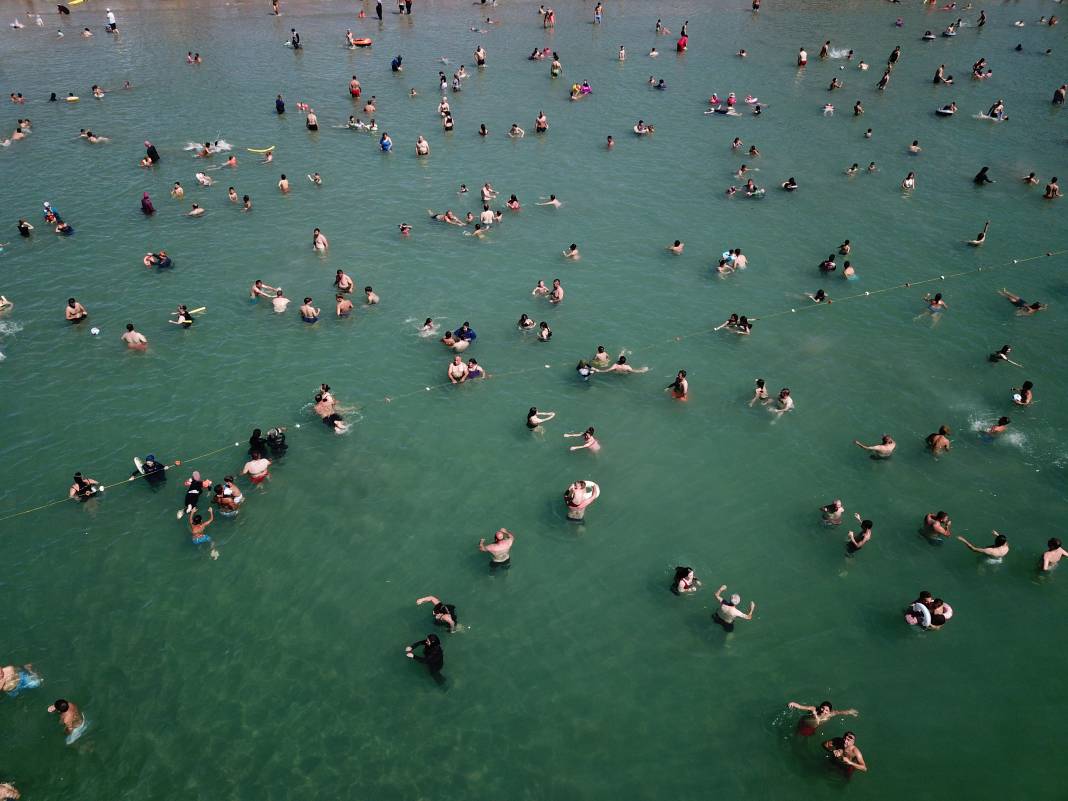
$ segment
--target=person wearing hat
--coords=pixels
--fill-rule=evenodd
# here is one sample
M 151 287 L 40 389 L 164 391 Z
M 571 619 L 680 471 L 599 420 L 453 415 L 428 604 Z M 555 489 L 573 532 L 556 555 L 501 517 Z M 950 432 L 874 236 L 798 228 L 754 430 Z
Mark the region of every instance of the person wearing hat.
M 407 658 L 426 664 L 429 672 L 439 682 L 444 679 L 440 674 L 443 665 L 444 656 L 438 636 L 434 634 L 428 634 L 424 640 L 416 642 L 406 647 L 405 654 Z M 415 653 L 414 649 L 420 646 L 424 647 L 421 655 Z
M 147 140 L 143 142 L 146 149 L 146 158 L 150 160 L 152 164 L 158 164 L 160 161 L 160 156 L 155 146 L 149 141 Z
M 720 607 L 713 615 L 713 621 L 719 625 L 728 633 L 734 631 L 734 621 L 738 619 L 751 620 L 756 608 L 755 602 L 751 601 L 748 613 L 742 611 L 737 607 L 741 602 L 741 596 L 733 593 L 727 601 L 722 596 L 728 585 L 723 585 L 715 592 L 715 597 L 720 603 Z
M 110 8 L 106 8 L 107 27 L 108 32 L 117 33 L 117 27 L 116 16 Z

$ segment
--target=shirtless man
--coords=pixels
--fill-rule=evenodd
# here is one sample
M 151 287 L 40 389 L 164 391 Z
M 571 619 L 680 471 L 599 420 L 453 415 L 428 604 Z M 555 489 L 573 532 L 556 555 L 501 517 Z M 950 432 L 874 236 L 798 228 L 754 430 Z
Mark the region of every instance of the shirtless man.
M 984 244 L 990 224 L 990 220 L 986 221 L 982 230 L 976 237 L 976 238 L 966 243 L 974 247 L 978 247 Z
M 279 289 L 266 284 L 260 279 L 256 279 L 250 289 L 250 299 L 256 299 L 261 296 L 268 298 L 272 297 L 271 293 L 277 293 Z
M 419 135 L 415 147 L 416 156 L 430 156 L 430 148 L 429 144 L 422 135 Z
M 291 301 L 286 297 L 285 297 L 282 289 L 278 288 L 275 292 L 275 296 L 271 300 L 273 308 L 276 313 L 284 313 Z
M 1009 301 L 1018 309 L 1017 314 L 1021 316 L 1030 315 L 1048 308 L 1047 304 L 1036 302 L 1028 304 L 1023 298 L 1008 291 L 1004 287 L 997 293 Z
M 1062 197 L 1062 194 L 1056 177 L 1053 177 L 1047 185 L 1046 185 L 1043 197 L 1046 199 L 1054 199 Z
M 136 331 L 132 323 L 127 323 L 125 332 L 120 338 L 126 343 L 129 349 L 146 350 L 148 341 L 144 335 Z
M 320 314 L 320 309 L 313 306 L 311 297 L 306 297 L 303 304 L 300 308 L 300 312 L 302 320 L 307 323 L 314 323 L 318 321 Z
M 840 738 L 833 738 L 823 743 L 824 750 L 830 753 L 835 762 L 839 765 L 850 775 L 855 770 L 866 772 L 867 768 L 862 754 L 855 744 L 856 739 L 854 732 L 848 731 Z
M 924 526 L 925 532 L 929 535 L 939 535 L 947 538 L 952 535 L 951 530 L 952 522 L 945 511 L 939 511 L 936 513 L 929 513 L 925 515 L 924 522 Z
M 560 279 L 554 279 L 552 289 L 547 296 L 550 303 L 555 304 L 561 303 L 565 296 L 565 292 L 562 286 Z
M 839 525 L 842 521 L 845 511 L 843 503 L 840 499 L 835 499 L 834 501 L 820 508 L 822 519 L 826 525 Z
M 872 453 L 873 457 L 881 459 L 889 458 L 893 453 L 896 448 L 896 443 L 890 435 L 884 433 L 879 444 L 871 445 L 865 445 L 858 440 L 854 440 L 854 444 L 863 449 Z
M 278 183 L 278 187 L 283 194 L 287 194 L 290 190 L 289 182 L 285 174 L 282 174 Z
M 559 208 L 562 204 L 557 198 L 555 194 L 551 194 L 547 200 L 539 201 L 534 205 L 541 206 L 551 206 L 555 208 Z
M 341 294 L 336 294 L 336 316 L 339 318 L 349 317 L 354 307 L 353 302 Z
M 490 554 L 490 568 L 510 568 L 510 550 L 514 542 L 514 534 L 502 527 L 495 532 L 494 541 L 487 545 L 484 538 L 480 539 L 479 550 Z
M 738 619 L 751 620 L 756 608 L 755 602 L 751 601 L 748 613 L 742 611 L 737 607 L 741 602 L 741 597 L 737 594 L 733 594 L 729 599 L 725 600 L 722 594 L 727 589 L 727 585 L 722 585 L 715 593 L 716 600 L 721 604 L 712 617 L 713 621 L 722 627 L 728 634 L 734 630 L 734 621 Z
M 562 254 L 565 258 L 576 261 L 580 259 L 580 254 L 576 243 L 572 243 Z
M 684 248 L 684 243 L 679 240 L 675 240 L 673 244 L 668 246 L 666 249 L 670 252 L 677 255 L 682 255 Z
M 67 735 L 69 736 L 85 723 L 84 717 L 78 708 L 75 704 L 64 699 L 58 699 L 46 709 L 50 713 L 58 713 L 60 722 L 64 727 Z
M 933 455 L 948 451 L 951 446 L 951 442 L 949 438 L 950 430 L 946 425 L 941 425 L 937 432 L 928 435 L 925 441 L 927 446 L 931 451 Z
M 1061 540 L 1057 538 L 1050 538 L 1047 544 L 1047 551 L 1043 553 L 1041 561 L 1041 572 L 1047 572 L 1053 569 L 1059 562 L 1062 557 L 1068 556 L 1068 552 L 1061 547 Z
M 65 310 L 65 319 L 73 324 L 79 323 L 88 317 L 88 313 L 84 306 L 74 298 L 69 298 Z
M 450 381 L 453 384 L 463 383 L 467 379 L 468 369 L 461 356 L 456 355 L 447 370 L 447 374 Z
M 313 249 L 320 252 L 325 252 L 329 247 L 329 241 L 322 233 L 319 228 L 315 228 L 313 232 Z
M 565 438 L 582 437 L 582 444 L 569 447 L 569 451 L 574 451 L 582 449 L 589 449 L 593 452 L 600 451 L 600 444 L 594 435 L 595 431 L 594 427 L 589 427 L 583 432 L 570 432 L 563 435 Z
M 373 291 L 372 287 L 368 286 L 364 289 L 366 304 L 369 305 L 377 305 L 380 301 L 379 295 Z
M 956 537 L 972 551 L 999 560 L 1006 556 L 1009 551 L 1009 545 L 1006 537 L 995 530 L 991 532 L 995 537 L 993 546 L 987 547 L 977 547 L 961 535 Z
M 605 347 L 599 344 L 596 354 L 591 360 L 591 365 L 594 367 L 605 367 L 610 364 L 610 358 L 606 351 Z
M 255 451 L 250 454 L 251 458 L 244 466 L 240 475 L 248 475 L 251 482 L 258 485 L 262 483 L 270 478 L 269 469 L 271 462 L 269 459 L 263 457 L 259 451 Z
M 191 209 L 186 216 L 197 217 L 201 216 L 205 213 L 205 209 L 201 207 L 195 201 L 192 205 Z
M 644 367 L 636 369 L 627 363 L 627 359 L 625 355 L 620 355 L 615 363 L 606 368 L 602 369 L 594 368 L 592 372 L 601 373 L 643 373 L 648 371 L 649 367 Z

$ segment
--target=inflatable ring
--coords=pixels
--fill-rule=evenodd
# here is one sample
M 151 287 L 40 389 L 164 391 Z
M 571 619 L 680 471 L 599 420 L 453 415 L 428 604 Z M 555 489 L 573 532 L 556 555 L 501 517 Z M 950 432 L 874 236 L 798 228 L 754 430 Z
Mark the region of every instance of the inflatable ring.
M 69 96 L 65 98 L 66 102 L 76 102 L 80 100 L 80 97 L 76 96 Z
M 152 267 L 152 258 L 153 254 L 147 254 L 143 259 L 143 263 L 145 267 Z
M 373 45 L 373 40 L 369 38 L 353 38 L 353 44 L 357 47 L 369 47 Z
M 944 116 L 951 116 L 955 113 L 953 110 L 946 108 L 940 108 L 936 110 L 937 114 Z

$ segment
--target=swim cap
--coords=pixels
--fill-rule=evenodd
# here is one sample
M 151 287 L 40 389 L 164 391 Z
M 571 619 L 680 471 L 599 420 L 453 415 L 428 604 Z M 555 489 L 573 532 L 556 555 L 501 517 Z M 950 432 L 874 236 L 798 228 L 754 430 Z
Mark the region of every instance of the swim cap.
M 154 454 L 149 454 L 145 456 L 145 461 L 152 462 L 156 461 L 155 458 Z

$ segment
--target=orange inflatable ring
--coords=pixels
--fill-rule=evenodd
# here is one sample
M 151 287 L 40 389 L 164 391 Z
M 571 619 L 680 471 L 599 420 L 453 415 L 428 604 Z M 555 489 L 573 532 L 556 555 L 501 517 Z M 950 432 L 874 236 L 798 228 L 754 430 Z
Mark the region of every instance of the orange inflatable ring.
M 357 38 L 353 40 L 353 44 L 358 47 L 368 47 L 373 44 L 373 40 L 369 38 Z

